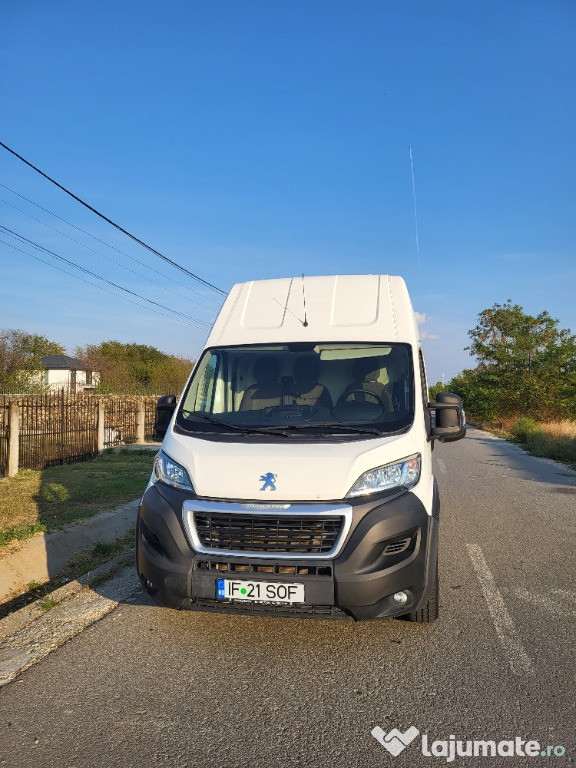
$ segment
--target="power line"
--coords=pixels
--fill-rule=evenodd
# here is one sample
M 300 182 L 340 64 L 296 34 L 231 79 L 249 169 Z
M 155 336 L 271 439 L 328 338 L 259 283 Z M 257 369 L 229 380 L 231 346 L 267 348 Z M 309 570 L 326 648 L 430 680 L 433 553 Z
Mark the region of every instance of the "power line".
M 184 314 L 138 294 L 131 290 L 119 285 L 64 257 L 42 246 L 0 224 L 0 229 L 15 237 L 20 241 L 28 244 L 35 248 L 48 254 L 53 257 L 70 265 L 75 268 L 124 292 L 134 296 L 150 304 L 160 307 L 160 308 L 198 324 L 205 326 L 210 327 L 210 323 Z
M 66 258 L 61 256 L 50 250 L 19 234 L 0 224 L 0 229 L 16 238 L 20 241 L 28 244 L 35 248 L 44 252 L 59 260 L 64 262 L 79 270 L 120 290 L 167 311 L 203 326 L 210 327 L 210 323 L 184 314 L 138 294 L 137 293 L 117 284 Z
M 116 297 L 133 304 L 139 307 L 155 313 L 171 320 L 177 322 L 190 326 L 191 324 L 174 317 L 169 316 L 164 313 L 154 309 L 151 310 L 143 305 L 119 295 L 97 284 L 91 282 L 73 273 L 63 269 L 51 263 L 0 239 L 1 243 L 50 267 L 75 278 L 86 284 L 110 294 Z
M 0 146 L 4 148 L 13 155 L 85 207 L 130 238 L 157 256 L 194 279 L 208 288 L 226 296 L 226 292 L 195 274 L 163 254 L 134 235 L 100 212 L 35 166 L 4 143 L 0 141 Z
M 0 183 L 1 187 L 55 218 L 112 250 L 122 255 L 167 280 L 204 299 L 218 303 L 220 300 L 209 295 L 203 294 L 185 285 L 123 251 L 92 234 L 51 211 L 4 184 Z M 2 201 L 4 202 L 17 210 L 21 210 L 6 201 Z M 25 215 L 32 216 L 28 212 L 22 211 Z M 49 226 L 42 222 L 45 226 Z
M 6 200 L 0 199 L 0 201 L 12 208 L 60 235 L 70 240 L 70 241 L 103 258 L 147 281 L 154 285 L 181 297 L 188 300 L 188 297 L 181 293 L 165 286 L 154 280 L 124 265 L 120 265 L 112 257 L 101 253 L 52 226 L 33 216 L 29 213 L 13 205 Z M 195 302 L 195 306 L 213 311 L 213 308 Z

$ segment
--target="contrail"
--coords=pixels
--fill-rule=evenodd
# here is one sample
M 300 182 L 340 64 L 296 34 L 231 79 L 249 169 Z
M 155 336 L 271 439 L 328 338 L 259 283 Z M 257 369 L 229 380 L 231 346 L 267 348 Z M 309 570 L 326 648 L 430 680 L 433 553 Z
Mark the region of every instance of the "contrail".
M 412 185 L 413 199 L 414 213 L 415 225 L 416 245 L 418 260 L 420 266 L 420 255 L 419 244 L 418 223 L 417 215 L 416 196 L 416 192 L 414 170 L 412 145 L 410 143 L 410 157 L 411 173 Z

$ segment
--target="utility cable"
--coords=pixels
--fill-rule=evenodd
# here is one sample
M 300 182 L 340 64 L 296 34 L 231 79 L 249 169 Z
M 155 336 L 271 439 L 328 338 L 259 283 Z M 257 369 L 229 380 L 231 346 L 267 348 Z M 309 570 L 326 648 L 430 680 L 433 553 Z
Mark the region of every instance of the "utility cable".
M 94 249 L 87 245 L 30 214 L 5 200 L 0 199 L 1 202 L 9 206 L 15 210 L 27 216 L 38 223 L 64 237 L 68 239 L 72 242 L 99 256 L 128 271 L 140 278 L 160 288 L 187 300 L 190 298 L 169 287 L 165 286 L 154 280 L 126 266 L 120 264 L 112 257 L 104 254 Z M 203 305 L 195 300 L 194 306 L 209 310 L 214 312 L 214 308 Z
M 198 324 L 206 327 L 210 327 L 211 323 L 189 316 L 165 306 L 153 300 L 147 298 L 113 282 L 70 260 L 65 258 L 4 226 L 0 224 L 0 229 L 16 238 L 20 241 L 48 254 L 53 257 L 68 264 L 73 267 L 82 271 L 108 284 L 117 289 L 134 296 L 148 303 Z
M 86 280 L 80 276 L 66 270 L 39 257 L 34 255 L 0 239 L 1 243 L 44 264 L 65 274 L 73 277 L 88 285 L 103 291 L 115 297 L 133 304 L 141 308 L 159 315 L 176 322 L 192 327 L 192 324 L 166 314 L 155 309 L 151 309 L 130 299 L 120 295 L 104 287 Z
M 154 268 L 92 234 L 51 211 L 4 184 L 0 183 L 0 187 L 8 191 L 55 218 L 112 250 L 124 256 L 143 267 L 155 273 L 174 284 L 179 286 L 190 292 L 202 297 L 203 299 L 219 303 L 221 300 L 210 295 L 203 294 L 166 275 L 160 271 Z M 12 205 L 6 201 L 2 201 L 6 204 L 24 213 L 30 217 L 31 215 Z
M 92 212 L 110 224 L 137 243 L 168 263 L 186 274 L 206 287 L 226 296 L 226 292 L 195 274 L 146 243 L 103 214 L 62 185 L 35 166 L 4 143 L 0 141 L 0 146 L 5 149 L 28 166 L 67 194 Z

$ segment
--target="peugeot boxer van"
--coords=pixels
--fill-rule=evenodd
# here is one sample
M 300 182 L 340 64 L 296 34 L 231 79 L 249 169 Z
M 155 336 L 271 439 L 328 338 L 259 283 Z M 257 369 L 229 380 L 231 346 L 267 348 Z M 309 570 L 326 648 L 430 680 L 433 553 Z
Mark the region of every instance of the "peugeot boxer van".
M 158 401 L 157 431 L 165 436 L 139 509 L 137 527 L 137 569 L 145 590 L 164 606 L 224 612 L 362 620 L 404 616 L 418 622 L 432 622 L 438 617 L 438 565 L 439 497 L 431 464 L 434 440 L 453 441 L 465 436 L 462 404 L 458 396 L 445 392 L 429 404 L 425 368 L 418 328 L 404 279 L 386 274 L 257 280 L 232 287 L 181 397 L 165 396 Z

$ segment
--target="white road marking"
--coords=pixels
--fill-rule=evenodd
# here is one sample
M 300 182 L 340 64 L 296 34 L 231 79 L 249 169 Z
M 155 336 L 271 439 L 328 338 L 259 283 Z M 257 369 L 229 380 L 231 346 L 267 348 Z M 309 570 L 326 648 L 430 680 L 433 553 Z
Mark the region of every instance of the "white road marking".
M 473 544 L 467 544 L 467 549 L 477 576 L 497 635 L 499 639 L 512 672 L 517 675 L 524 674 L 533 675 L 535 670 L 532 662 L 521 644 L 514 624 L 507 609 L 502 596 L 488 567 L 480 546 Z
M 437 463 L 441 472 L 444 474 L 448 473 L 446 466 L 444 462 L 441 458 L 437 458 Z
M 576 602 L 576 596 L 573 594 L 564 590 L 551 590 L 549 596 L 530 592 L 522 588 L 514 589 L 514 591 L 517 597 L 526 602 L 543 609 L 549 613 L 562 618 L 571 617 L 576 618 L 576 610 L 554 602 L 552 595 L 557 595 L 563 600 L 569 599 L 572 602 Z

